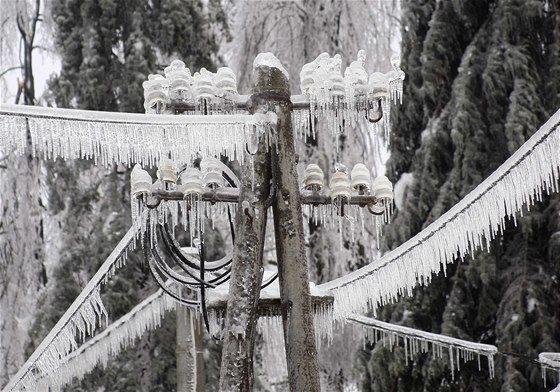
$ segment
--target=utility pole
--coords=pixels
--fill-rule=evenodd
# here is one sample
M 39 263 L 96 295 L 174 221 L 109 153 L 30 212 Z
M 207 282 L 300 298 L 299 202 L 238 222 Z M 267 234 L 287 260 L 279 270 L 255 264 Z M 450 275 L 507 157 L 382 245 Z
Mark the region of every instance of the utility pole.
M 181 304 L 177 304 L 176 307 L 176 342 L 177 372 L 177 392 L 205 392 L 205 387 L 204 363 L 203 352 L 203 336 L 202 321 L 193 310 Z
M 223 392 L 244 391 L 253 391 L 253 358 L 257 321 L 257 308 L 262 280 L 263 268 L 262 258 L 268 209 L 271 203 L 271 154 L 265 137 L 261 137 L 258 144 L 258 149 L 251 158 L 246 150 L 244 163 L 241 169 L 239 202 L 235 225 L 235 236 L 229 293 L 224 330 L 219 390 Z M 252 104 L 249 110 L 255 114 L 260 108 L 267 109 L 266 101 L 262 100 L 258 93 L 265 85 L 266 78 L 262 70 L 257 70 L 255 92 L 251 98 Z
M 268 209 L 272 207 L 274 222 L 280 295 L 280 310 L 282 316 L 290 392 L 320 392 L 320 387 L 312 305 L 304 240 L 302 203 L 327 204 L 336 209 L 336 214 L 344 216 L 344 206 L 354 204 L 365 207 L 374 215 L 385 216 L 393 198 L 392 185 L 386 177 L 380 176 L 372 182 L 369 170 L 362 163 L 354 166 L 351 182 L 345 167 L 332 174 L 329 195 L 316 192 L 323 187 L 323 171 L 316 165 L 306 176 L 305 192 L 301 192 L 296 168 L 297 158 L 295 151 L 292 118 L 294 107 L 313 113 L 313 99 L 307 100 L 305 96 L 291 96 L 286 72 L 278 60 L 269 52 L 255 58 L 252 96 L 241 98 L 235 90 L 233 103 L 223 107 L 249 110 L 252 114 L 272 111 L 276 113 L 276 131 L 271 135 L 257 137 L 248 130 L 244 136 L 244 161 L 238 186 L 233 188 L 203 190 L 200 175 L 181 181 L 181 185 L 190 184 L 186 189 L 195 189 L 201 201 L 218 202 L 237 202 L 236 226 L 229 290 L 225 312 L 220 387 L 221 392 L 251 391 L 253 387 L 253 356 L 263 269 L 263 249 Z M 360 54 L 345 73 L 351 90 L 356 89 L 358 98 L 350 98 L 351 110 L 343 107 L 340 94 L 344 86 L 339 68 L 340 58 L 327 59 L 322 55 L 313 63 L 307 64 L 302 68 L 307 76 L 307 86 L 301 90 L 309 94 L 309 81 L 325 76 L 316 70 L 329 74 L 334 89 L 322 92 L 352 119 L 362 110 L 371 124 L 382 120 L 382 108 L 387 106 L 391 97 L 398 98 L 404 76 L 398 67 L 387 74 L 375 73 L 367 87 L 373 91 L 364 94 L 365 82 L 368 78 Z M 163 77 L 151 75 L 145 86 L 149 107 L 165 107 L 166 81 Z M 194 84 L 202 93 L 198 106 L 183 102 L 180 106 L 181 111 L 197 112 L 208 105 L 209 76 L 207 70 L 201 70 Z M 156 208 L 160 200 L 184 200 L 183 190 L 165 189 L 150 190 L 148 208 Z M 183 63 L 179 62 L 170 67 L 171 90 L 176 91 L 191 83 Z M 229 86 L 236 85 L 232 70 L 218 71 L 216 85 Z M 378 116 L 372 117 L 368 114 L 376 107 Z M 168 181 L 175 183 L 177 178 L 170 173 Z M 170 279 L 177 279 L 171 274 L 164 273 Z M 202 258 L 200 271 L 204 274 Z M 337 115 L 337 122 L 344 117 Z M 260 127 L 259 132 L 267 132 Z
M 263 137 L 253 158 L 254 171 L 246 162 L 242 169 L 240 196 L 236 225 L 237 229 L 225 327 L 220 384 L 220 392 L 251 391 L 253 385 L 252 363 L 257 316 L 257 307 L 262 277 L 262 255 L 268 206 L 273 206 L 275 233 L 279 271 L 282 313 L 290 389 L 294 392 L 320 392 L 317 357 L 307 265 L 304 246 L 303 221 L 295 157 L 294 136 L 291 120 L 292 105 L 288 80 L 281 70 L 273 66 L 257 65 L 253 77 L 255 83 L 250 101 L 251 111 L 276 108 L 278 117 L 276 150 L 269 151 Z M 254 176 L 253 183 L 247 181 Z

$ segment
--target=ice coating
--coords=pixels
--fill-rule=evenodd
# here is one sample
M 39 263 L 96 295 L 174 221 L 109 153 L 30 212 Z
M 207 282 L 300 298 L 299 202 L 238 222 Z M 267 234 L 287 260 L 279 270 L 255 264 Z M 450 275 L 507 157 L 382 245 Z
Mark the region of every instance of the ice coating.
M 253 71 L 260 67 L 264 67 L 275 68 L 279 70 L 283 73 L 287 80 L 289 80 L 289 75 L 285 68 L 282 65 L 278 59 L 270 52 L 266 52 L 264 53 L 259 53 L 255 59 L 253 63 Z
M 49 159 L 60 157 L 64 159 L 91 158 L 98 164 L 107 166 L 116 163 L 122 163 L 130 166 L 134 163 L 139 163 L 146 167 L 156 165 L 163 157 L 168 157 L 179 165 L 190 162 L 198 156 L 225 156 L 230 160 L 243 160 L 246 143 L 252 139 L 255 128 L 260 136 L 264 137 L 268 144 L 274 143 L 274 130 L 277 117 L 274 113 L 260 113 L 256 115 L 244 115 L 238 114 L 214 116 L 194 115 L 183 116 L 171 115 L 150 115 L 47 108 L 18 105 L 1 105 L 0 110 L 0 152 L 4 153 L 14 148 L 16 153 L 25 154 L 27 144 L 26 133 L 29 125 L 33 155 Z
M 364 67 L 366 56 L 365 50 L 359 50 L 357 57 L 346 69 L 343 77 L 341 68 L 342 60 L 339 54 L 330 57 L 328 53 L 322 53 L 314 60 L 303 66 L 300 75 L 300 86 L 302 93 L 309 97 L 310 109 L 306 114 L 303 110 L 293 111 L 293 121 L 301 130 L 299 134 L 314 137 L 314 124 L 317 119 L 326 120 L 328 126 L 335 135 L 346 132 L 347 127 L 353 128 L 359 123 L 363 123 L 373 132 L 380 132 L 384 134 L 383 142 L 388 143 L 390 134 L 390 118 L 391 102 L 402 102 L 402 97 L 404 73 L 399 67 L 400 59 L 392 58 L 392 70 L 386 73 L 374 72 L 368 75 Z
M 546 387 L 547 375 L 547 371 L 550 370 L 554 374 L 558 375 L 558 380 L 559 384 L 552 392 L 557 392 L 560 387 L 560 353 L 552 352 L 543 352 L 538 354 L 538 360 L 541 366 L 542 375 L 543 381 L 544 386 Z
M 131 227 L 76 299 L 49 333 L 5 387 L 5 391 L 25 390 L 34 391 L 47 389 L 39 387 L 38 380 L 47 377 L 58 377 L 60 368 L 65 357 L 78 348 L 78 342 L 83 341 L 90 336 L 102 325 L 107 325 L 108 316 L 100 296 L 100 289 L 115 272 L 119 268 L 123 266 L 127 258 L 127 251 L 134 248 L 135 231 Z
M 78 349 L 61 359 L 61 364 L 57 371 L 39 380 L 35 385 L 36 390 L 48 390 L 49 387 L 58 390 L 62 387 L 82 378 L 97 366 L 106 367 L 110 357 L 115 356 L 132 344 L 145 333 L 160 327 L 162 319 L 166 312 L 175 308 L 176 304 L 169 296 L 164 295 L 162 290 L 158 290 L 155 294 L 151 295 L 118 320 L 113 323 L 100 333 L 82 345 Z
M 503 164 L 474 190 L 447 212 L 422 231 L 402 245 L 368 265 L 343 277 L 318 286 L 332 292 L 335 298 L 334 309 L 336 318 L 341 318 L 354 313 L 364 313 L 370 309 L 376 310 L 381 305 L 395 301 L 399 295 L 412 295 L 412 289 L 418 284 L 428 284 L 433 274 L 438 273 L 457 258 L 462 258 L 466 255 L 472 255 L 476 249 L 489 248 L 490 242 L 504 227 L 507 218 L 516 219 L 516 213 L 542 199 L 544 193 L 558 192 L 558 181 L 560 177 L 560 157 L 557 152 L 560 148 L 560 109 L 524 144 Z
M 480 357 L 483 356 L 487 358 L 490 378 L 494 378 L 494 355 L 498 353 L 497 347 L 491 345 L 473 342 L 402 326 L 384 322 L 371 318 L 358 315 L 352 315 L 347 319 L 351 322 L 362 327 L 365 333 L 365 338 L 370 341 L 376 343 L 380 341 L 384 346 L 388 340 L 390 350 L 398 343 L 398 337 L 403 340 L 405 351 L 405 361 L 412 360 L 414 355 L 419 352 L 427 352 L 431 347 L 434 357 L 443 358 L 443 348 L 448 351 L 447 357 L 450 362 L 450 367 L 452 374 L 452 379 L 454 379 L 454 370 L 460 370 L 461 359 L 465 362 L 477 358 L 478 360 L 479 371 L 481 366 Z

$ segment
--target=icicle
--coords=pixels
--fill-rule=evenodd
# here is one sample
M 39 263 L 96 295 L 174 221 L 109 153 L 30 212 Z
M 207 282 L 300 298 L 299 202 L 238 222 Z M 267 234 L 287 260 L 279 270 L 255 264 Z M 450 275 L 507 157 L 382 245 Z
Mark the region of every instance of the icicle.
M 363 313 L 372 307 L 374 312 L 378 306 L 395 301 L 399 295 L 405 294 L 410 295 L 414 286 L 419 283 L 428 285 L 432 275 L 441 271 L 446 272 L 446 265 L 454 261 L 456 257 L 462 258 L 486 244 L 487 249 L 493 237 L 502 230 L 505 223 L 504 217 L 520 212 L 524 206 L 528 206 L 541 197 L 543 191 L 553 188 L 551 184 L 556 184 L 559 178 L 560 157 L 556 152 L 560 145 L 560 110 L 509 159 L 482 183 L 455 206 L 410 240 L 371 264 L 336 280 L 320 285 L 319 288 L 331 291 L 335 298 L 334 307 L 334 316 L 338 319 L 353 313 Z M 390 204 L 386 214 L 379 221 L 376 215 L 376 225 L 380 230 L 382 221 L 389 221 L 392 208 Z
M 3 153 L 15 148 L 17 153 L 24 154 L 27 144 L 27 122 L 29 122 L 33 154 L 49 159 L 60 157 L 64 159 L 91 158 L 105 166 L 115 163 L 122 163 L 130 166 L 133 161 L 150 167 L 164 157 L 169 157 L 178 164 L 190 162 L 200 155 L 219 156 L 224 155 L 231 160 L 238 158 L 242 162 L 245 145 L 256 126 L 259 135 L 264 135 L 270 141 L 275 140 L 270 135 L 270 124 L 276 124 L 275 114 L 202 116 L 146 115 L 87 111 L 33 107 L 34 108 L 22 108 L 15 105 L 4 105 L 0 111 L 0 139 Z
M 420 330 L 384 322 L 375 319 L 357 315 L 353 315 L 347 318 L 351 322 L 361 326 L 366 330 L 365 337 L 376 344 L 377 338 L 371 339 L 372 333 L 374 337 L 378 333 L 389 340 L 389 349 L 398 343 L 398 337 L 403 339 L 405 354 L 405 360 L 408 365 L 408 358 L 413 359 L 413 354 L 417 353 L 419 345 L 422 347 L 422 352 L 427 351 L 430 345 L 435 357 L 442 358 L 444 348 L 448 350 L 448 356 L 453 379 L 455 370 L 460 371 L 460 360 L 462 356 L 464 361 L 475 359 L 474 355 L 487 357 L 489 367 L 489 374 L 490 378 L 494 378 L 494 355 L 498 352 L 496 347 L 491 345 L 476 343 L 454 338 L 443 335 L 430 333 Z
M 538 360 L 541 365 L 541 370 L 543 381 L 544 386 L 546 387 L 547 374 L 547 370 L 551 370 L 558 375 L 558 381 L 560 384 L 560 353 L 548 352 L 544 352 L 538 354 Z

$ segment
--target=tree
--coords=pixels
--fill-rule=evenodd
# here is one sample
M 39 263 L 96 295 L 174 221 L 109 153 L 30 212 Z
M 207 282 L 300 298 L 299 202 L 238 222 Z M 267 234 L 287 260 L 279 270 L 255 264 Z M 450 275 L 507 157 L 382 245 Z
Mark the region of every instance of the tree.
M 46 278 L 44 240 L 51 238 L 51 233 L 45 233 L 45 209 L 47 204 L 44 165 L 34 158 L 29 151 L 26 156 L 20 157 L 10 153 L 0 158 L 0 283 L 2 287 L 0 291 L 0 362 L 0 385 L 4 384 L 9 376 L 16 371 L 23 358 L 23 345 L 31 320 L 31 314 L 37 305 L 37 291 Z M 39 48 L 37 35 L 41 27 L 45 28 L 44 17 L 44 4 L 39 0 L 31 1 L 19 0 L 10 2 L 2 1 L 1 6 L 2 10 L 0 44 L 0 61 L 2 65 L 0 76 L 2 92 L 7 92 L 6 77 L 10 72 L 21 70 L 22 80 L 18 79 L 18 89 L 14 102 L 29 105 L 36 104 L 33 64 L 33 53 Z M 14 41 L 19 41 L 19 53 L 16 52 Z M 18 62 L 14 64 L 14 58 L 18 58 Z
M 545 1 L 498 0 L 463 3 L 403 1 L 402 66 L 408 77 L 404 94 L 407 99 L 398 112 L 388 169 L 391 180 L 411 178 L 393 224 L 387 231 L 387 247 L 393 248 L 411 237 L 446 211 L 477 185 L 526 140 L 559 106 L 558 81 L 552 72 L 559 67 L 559 11 L 557 3 Z M 533 358 L 541 351 L 558 351 L 560 344 L 558 329 L 560 301 L 558 294 L 558 262 L 550 252 L 556 244 L 558 196 L 553 196 L 515 224 L 509 221 L 503 237 L 492 242 L 490 253 L 478 252 L 474 258 L 453 265 L 444 276 L 435 277 L 430 286 L 416 289 L 414 297 L 383 309 L 382 316 L 387 320 L 434 332 L 497 345 L 500 351 L 517 353 Z M 393 357 L 380 346 L 360 354 L 360 361 L 368 372 L 362 384 L 365 391 L 483 390 L 534 391 L 543 389 L 539 368 L 516 357 L 506 356 L 498 360 L 495 380 L 488 383 L 475 367 L 463 367 L 453 380 L 447 365 L 421 355 L 413 365 L 405 365 L 399 349 Z
M 73 1 L 52 0 L 52 16 L 55 22 L 55 40 L 62 59 L 61 73 L 50 80 L 50 102 L 60 107 L 113 111 L 143 112 L 143 83 L 149 73 L 159 70 L 174 57 L 211 68 L 219 61 L 216 52 L 218 35 L 227 36 L 227 26 L 220 21 L 220 4 L 213 0 L 206 5 L 199 0 L 186 4 L 166 0 L 152 1 L 136 0 L 124 1 Z M 30 334 L 29 352 L 38 344 L 75 298 L 77 288 L 83 287 L 131 224 L 129 186 L 129 170 L 121 166 L 101 168 L 88 161 L 62 162 L 48 162 L 49 214 L 60 224 L 60 236 L 56 250 L 61 256 L 41 293 L 41 307 Z M 78 388 L 89 390 L 101 388 L 136 391 L 166 391 L 174 389 L 176 380 L 175 374 L 174 315 L 170 315 L 162 329 L 144 337 L 137 347 L 131 348 L 114 360 L 115 366 L 86 378 Z M 154 288 L 139 256 L 131 255 L 131 261 L 106 287 L 104 299 L 110 314 L 115 319 L 124 314 Z M 157 356 L 157 365 L 151 360 Z

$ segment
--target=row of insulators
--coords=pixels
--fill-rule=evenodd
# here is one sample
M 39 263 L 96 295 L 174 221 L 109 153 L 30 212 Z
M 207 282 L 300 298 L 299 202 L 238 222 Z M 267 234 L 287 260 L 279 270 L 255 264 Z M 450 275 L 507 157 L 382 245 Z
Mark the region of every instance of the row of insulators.
M 379 176 L 372 180 L 371 173 L 364 164 L 360 163 L 354 166 L 349 176 L 347 171 L 341 170 L 331 174 L 329 185 L 329 189 L 331 198 L 340 198 L 347 199 L 351 198 L 353 191 L 365 195 L 372 194 L 376 199 L 391 202 L 393 199 L 393 186 L 390 180 L 385 176 Z M 315 164 L 309 164 L 306 168 L 304 174 L 304 188 L 311 191 L 316 192 L 322 191 L 324 187 L 324 174 L 321 168 Z
M 131 190 L 132 196 L 136 198 L 145 193 L 150 194 L 154 189 L 154 187 L 167 190 L 173 189 L 182 192 L 185 199 L 190 195 L 200 195 L 206 190 L 214 190 L 225 186 L 222 170 L 219 165 L 210 161 L 204 171 L 194 168 L 187 168 L 179 175 L 172 160 L 162 160 L 158 166 L 157 176 L 159 183 L 153 183 L 153 180 L 149 173 L 138 164 L 133 169 L 131 173 Z
M 145 103 L 146 111 L 158 105 L 163 105 L 170 100 L 176 100 L 193 103 L 201 99 L 211 99 L 215 97 L 224 97 L 227 95 L 237 95 L 237 82 L 235 74 L 230 68 L 226 67 L 219 68 L 215 74 L 203 68 L 198 72 L 191 76 L 190 70 L 185 66 L 184 62 L 175 59 L 164 71 L 165 77 L 159 74 L 150 74 L 147 81 L 143 83 Z
M 341 68 L 342 61 L 341 56 L 337 54 L 331 58 L 328 53 L 322 53 L 313 61 L 304 65 L 300 73 L 300 86 L 303 94 L 317 95 L 326 90 L 332 96 L 343 96 L 347 95 L 348 90 L 352 89 L 354 94 L 368 94 L 372 99 L 390 96 L 390 81 L 393 79 L 399 79 L 404 80 L 404 72 L 398 67 L 400 60 L 397 56 L 391 59 L 394 70 L 388 73 L 375 72 L 368 75 L 364 67 L 366 58 L 366 54 L 363 49 L 358 52 L 357 60 L 352 62 L 346 69 L 342 77 Z

